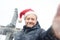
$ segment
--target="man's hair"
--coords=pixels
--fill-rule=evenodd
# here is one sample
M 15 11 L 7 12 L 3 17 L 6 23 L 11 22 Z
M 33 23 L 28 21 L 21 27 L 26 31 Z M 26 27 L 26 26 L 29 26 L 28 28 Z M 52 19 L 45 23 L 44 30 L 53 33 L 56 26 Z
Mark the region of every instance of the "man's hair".
M 37 15 L 36 14 L 32 14 L 36 16 L 36 21 L 37 19 Z M 24 21 L 26 18 L 29 14 L 28 15 L 24 17 Z

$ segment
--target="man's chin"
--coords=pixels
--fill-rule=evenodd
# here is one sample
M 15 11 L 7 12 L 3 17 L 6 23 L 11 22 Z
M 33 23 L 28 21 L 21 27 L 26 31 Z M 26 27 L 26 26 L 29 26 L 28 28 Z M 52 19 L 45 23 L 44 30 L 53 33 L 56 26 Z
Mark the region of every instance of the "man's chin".
M 34 26 L 32 25 L 28 25 L 26 26 L 32 28 Z

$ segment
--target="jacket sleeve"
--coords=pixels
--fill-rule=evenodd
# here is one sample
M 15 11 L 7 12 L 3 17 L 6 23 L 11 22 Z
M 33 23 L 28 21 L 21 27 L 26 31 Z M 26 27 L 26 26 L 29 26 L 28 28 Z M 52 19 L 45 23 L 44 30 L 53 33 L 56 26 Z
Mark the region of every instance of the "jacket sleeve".
M 41 35 L 43 35 L 41 38 L 41 40 L 56 40 L 56 36 L 55 38 L 53 30 L 51 27 Z

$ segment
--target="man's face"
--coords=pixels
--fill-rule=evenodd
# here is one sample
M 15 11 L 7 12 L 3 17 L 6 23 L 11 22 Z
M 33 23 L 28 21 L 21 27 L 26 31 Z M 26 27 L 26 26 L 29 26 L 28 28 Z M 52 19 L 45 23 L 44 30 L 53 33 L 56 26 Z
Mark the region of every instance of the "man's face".
M 25 23 L 27 27 L 34 27 L 32 26 L 36 25 L 37 21 L 37 16 L 33 14 L 28 14 L 25 19 Z
M 56 37 L 60 39 L 60 16 L 59 16 L 55 18 L 53 22 L 53 27 L 52 27 L 54 31 Z

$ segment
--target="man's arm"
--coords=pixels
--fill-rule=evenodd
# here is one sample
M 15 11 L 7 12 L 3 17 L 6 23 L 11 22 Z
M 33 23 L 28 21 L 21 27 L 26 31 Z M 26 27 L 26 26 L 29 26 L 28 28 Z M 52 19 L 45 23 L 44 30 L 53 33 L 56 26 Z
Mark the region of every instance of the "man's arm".
M 41 39 L 52 40 L 60 40 L 60 3 L 57 10 L 57 12 L 56 16 L 55 16 L 53 21 L 52 24 L 51 28 L 46 31 L 45 34 L 45 36 Z

